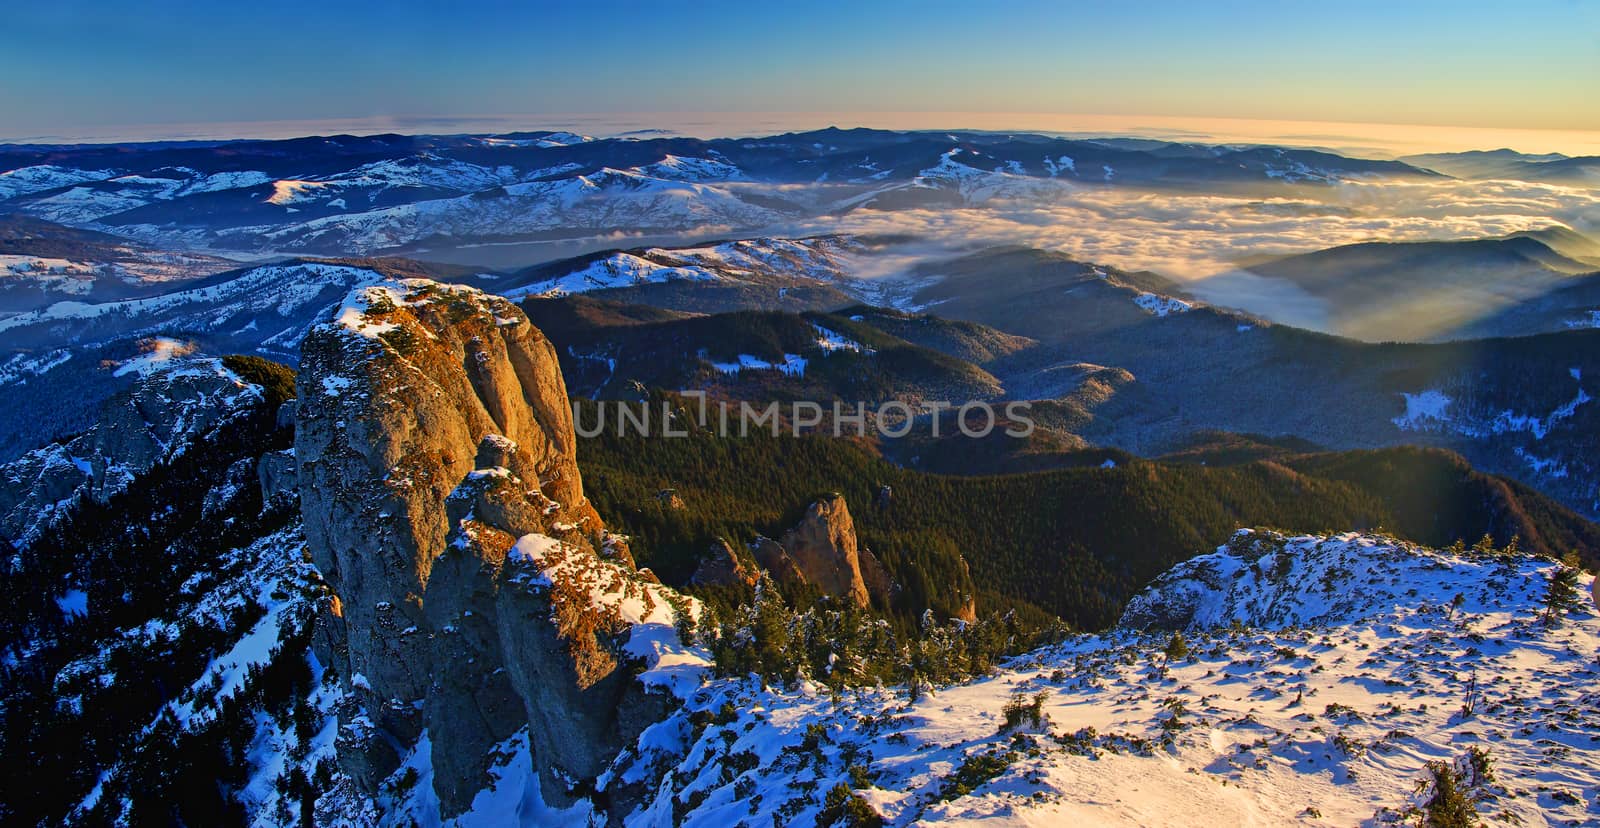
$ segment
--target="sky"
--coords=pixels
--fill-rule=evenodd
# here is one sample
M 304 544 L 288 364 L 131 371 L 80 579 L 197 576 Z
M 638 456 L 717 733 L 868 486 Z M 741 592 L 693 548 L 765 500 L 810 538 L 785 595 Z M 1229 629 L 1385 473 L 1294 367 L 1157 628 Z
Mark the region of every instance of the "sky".
M 446 131 L 474 122 L 526 128 L 589 123 L 657 124 L 690 132 L 759 132 L 761 124 L 901 126 L 940 115 L 944 127 L 1026 128 L 1029 118 L 1062 124 L 1139 124 L 1324 122 L 1547 132 L 1536 152 L 1591 141 L 1600 133 L 1600 0 L 1317 2 L 856 2 L 534 3 L 335 0 L 238 3 L 11 0 L 5 10 L 6 47 L 0 50 L 0 140 L 259 135 L 303 124 Z

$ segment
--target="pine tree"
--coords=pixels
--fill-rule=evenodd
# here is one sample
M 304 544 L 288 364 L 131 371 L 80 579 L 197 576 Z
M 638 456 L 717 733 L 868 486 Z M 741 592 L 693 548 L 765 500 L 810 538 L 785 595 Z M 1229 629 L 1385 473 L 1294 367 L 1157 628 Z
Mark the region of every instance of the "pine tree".
M 1552 573 L 1545 597 L 1543 619 L 1547 625 L 1554 626 L 1560 624 L 1565 615 L 1577 606 L 1579 599 L 1578 581 L 1581 573 L 1576 552 L 1568 554 Z
M 1176 661 L 1184 659 L 1189 656 L 1189 648 L 1181 632 L 1175 632 L 1165 647 L 1163 651 L 1168 661 Z

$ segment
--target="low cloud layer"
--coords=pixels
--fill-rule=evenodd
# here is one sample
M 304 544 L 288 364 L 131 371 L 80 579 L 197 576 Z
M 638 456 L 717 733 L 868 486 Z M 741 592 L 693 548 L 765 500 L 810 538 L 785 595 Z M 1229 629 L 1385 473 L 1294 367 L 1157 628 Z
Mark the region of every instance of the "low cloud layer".
M 1130 269 L 1149 269 L 1188 282 L 1229 271 L 1243 262 L 1366 241 L 1409 241 L 1492 237 L 1561 223 L 1587 233 L 1600 228 L 1600 191 L 1518 182 L 1447 182 L 1431 183 L 1351 182 L 1291 198 L 1279 196 L 1248 197 L 1185 193 L 1152 193 L 1112 188 L 1062 187 L 1024 199 L 994 199 L 973 208 L 884 212 L 865 210 L 803 222 L 792 229 L 798 232 L 911 233 L 950 248 L 1018 244 L 1067 253 L 1078 259 Z

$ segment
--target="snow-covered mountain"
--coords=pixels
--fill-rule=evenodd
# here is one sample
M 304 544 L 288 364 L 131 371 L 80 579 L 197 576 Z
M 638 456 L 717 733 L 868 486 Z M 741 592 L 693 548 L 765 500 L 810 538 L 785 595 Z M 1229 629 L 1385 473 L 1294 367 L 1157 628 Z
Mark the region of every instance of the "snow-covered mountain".
M 869 242 L 851 236 L 822 236 L 801 239 L 757 238 L 689 248 L 653 248 L 613 252 L 537 266 L 505 280 L 494 281 L 493 289 L 511 299 L 529 296 L 553 296 L 656 285 L 679 281 L 767 287 L 776 290 L 807 282 L 846 286 L 852 279 L 854 257 L 869 251 Z
M 99 301 L 145 295 L 238 266 L 236 262 L 203 254 L 151 248 L 114 235 L 68 227 L 20 215 L 0 217 L 0 313 L 34 310 L 62 300 Z
M 706 228 L 758 229 L 784 220 L 864 207 L 891 209 L 939 203 L 973 204 L 1057 193 L 1070 186 L 1317 186 L 1373 176 L 1424 180 L 1437 175 L 1397 162 L 1363 160 L 1304 150 L 1060 139 L 1043 136 L 829 129 L 751 139 L 703 139 L 645 136 L 597 139 L 551 132 L 490 136 L 340 136 L 273 141 L 68 147 L 0 147 L 0 209 L 175 247 L 349 255 L 429 245 L 478 243 L 516 238 L 577 237 L 624 232 L 680 232 Z
M 633 171 L 604 169 L 588 174 L 528 181 L 451 197 L 422 200 L 362 211 L 343 212 L 344 199 L 325 201 L 323 207 L 337 212 L 302 221 L 290 220 L 279 224 L 234 227 L 218 233 L 218 242 L 224 246 L 261 244 L 277 250 L 330 250 L 367 251 L 399 248 L 431 240 L 491 240 L 542 233 L 578 236 L 607 234 L 623 228 L 641 232 L 722 226 L 755 227 L 770 224 L 795 213 L 745 201 L 733 190 L 692 179 L 659 178 Z M 166 231 L 156 225 L 124 227 L 124 232 L 160 238 Z
M 104 502 L 121 493 L 156 465 L 168 462 L 211 431 L 263 402 L 261 391 L 215 359 L 188 357 L 191 347 L 173 340 L 156 339 L 147 341 L 144 352 L 114 367 L 114 376 L 137 376 L 132 387 L 108 401 L 95 425 L 72 439 L 36 449 L 0 467 L 0 532 L 16 543 L 26 543 L 51 530 L 58 517 L 83 500 Z
M 165 342 L 184 352 L 198 351 L 200 355 L 257 354 L 291 362 L 311 321 L 334 307 L 353 285 L 379 282 L 388 274 L 418 272 L 408 266 L 380 262 L 346 263 L 292 261 L 228 271 L 200 280 L 189 280 L 166 292 L 136 298 L 94 302 L 62 300 L 41 309 L 0 317 L 0 338 L 7 346 L 0 358 L 0 384 L 11 402 L 0 407 L 0 458 L 8 458 L 87 428 L 99 404 L 131 386 L 139 374 L 123 367 L 145 356 L 152 344 Z

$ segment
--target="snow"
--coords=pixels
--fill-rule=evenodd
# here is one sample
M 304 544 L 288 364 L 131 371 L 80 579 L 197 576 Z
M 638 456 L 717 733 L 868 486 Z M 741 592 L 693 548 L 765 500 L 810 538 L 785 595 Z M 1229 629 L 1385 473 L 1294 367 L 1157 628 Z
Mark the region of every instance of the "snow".
M 1447 421 L 1446 411 L 1452 401 L 1450 397 L 1436 390 L 1426 390 L 1416 394 L 1406 393 L 1402 394 L 1405 402 L 1405 413 L 1391 420 L 1398 428 L 1411 430 L 1419 429 L 1429 420 L 1440 422 Z
M 735 363 L 711 362 L 712 368 L 725 375 L 736 375 L 745 370 L 776 370 L 786 375 L 803 377 L 808 360 L 803 357 L 793 354 L 784 354 L 782 362 L 773 363 L 748 354 L 739 354 Z
M 323 188 L 329 186 L 326 182 L 299 180 L 278 180 L 273 182 L 273 194 L 267 199 L 267 203 L 283 206 L 291 205 L 307 200 L 310 195 Z
M 860 246 L 856 239 L 844 235 L 801 239 L 762 238 L 736 241 L 713 246 L 682 248 L 655 248 L 634 252 L 619 252 L 595 260 L 567 274 L 502 292 L 505 297 L 516 300 L 528 296 L 558 296 L 591 291 L 681 281 L 757 284 L 799 279 L 833 283 L 842 280 L 849 265 L 846 256 Z
M 157 320 L 164 314 L 193 313 L 202 308 L 212 311 L 193 323 L 202 326 L 223 324 L 241 315 L 256 312 L 271 312 L 285 316 L 307 309 L 331 286 L 345 287 L 382 281 L 381 274 L 363 268 L 315 263 L 297 263 L 253 268 L 232 279 L 194 288 L 174 291 L 146 298 L 96 303 L 69 301 L 57 302 L 41 310 L 17 314 L 0 319 L 0 332 L 32 325 L 69 321 L 87 324 L 100 317 Z
M 61 349 L 34 356 L 24 353 L 14 354 L 0 364 L 0 387 L 30 377 L 42 375 L 71 360 L 73 356 L 72 350 Z
M 1178 299 L 1147 292 L 1135 296 L 1133 301 L 1141 308 L 1157 317 L 1165 317 L 1172 314 L 1183 313 L 1193 309 L 1193 304 Z
M 665 266 L 629 253 L 619 253 L 596 261 L 581 269 L 559 278 L 530 287 L 507 291 L 504 295 L 511 300 L 529 296 L 557 296 L 599 290 L 650 284 L 659 284 L 677 280 L 706 282 L 719 280 L 721 276 L 703 268 Z
M 1506 409 L 1488 412 L 1459 412 L 1454 415 L 1446 414 L 1451 399 L 1435 389 L 1413 394 L 1403 394 L 1406 404 L 1406 414 L 1391 420 L 1400 429 L 1422 431 L 1447 431 L 1474 439 L 1486 439 L 1499 435 L 1525 433 L 1537 441 L 1542 441 L 1559 425 L 1575 416 L 1579 408 L 1594 400 L 1580 384 L 1572 398 L 1543 416 Z M 1582 372 L 1575 368 L 1568 370 L 1569 376 L 1581 383 Z
M 738 167 L 724 161 L 706 158 L 682 157 L 668 154 L 661 161 L 648 165 L 635 168 L 630 171 L 643 175 L 666 180 L 683 181 L 721 181 L 742 180 L 748 178 Z
M 0 172 L 0 200 L 71 185 L 107 179 L 116 174 L 114 170 L 82 170 L 50 165 L 37 165 Z
M 92 290 L 99 269 L 96 265 L 59 258 L 7 254 L 0 256 L 0 280 L 26 281 L 57 292 L 85 294 Z
M 82 590 L 73 589 L 68 590 L 55 600 L 58 607 L 64 616 L 71 618 L 84 616 L 88 614 L 88 594 Z
M 496 190 L 317 218 L 296 224 L 240 229 L 261 234 L 280 246 L 291 247 L 316 242 L 363 248 L 390 247 L 438 236 L 505 235 L 559 229 L 568 232 L 583 230 L 610 233 L 622 227 L 654 227 L 761 226 L 780 219 L 776 211 L 747 202 L 728 189 L 710 184 L 660 179 L 625 170 L 604 169 L 591 174 L 528 181 L 504 186 Z
M 478 793 L 466 811 L 449 823 L 455 826 L 475 826 L 517 828 L 536 828 L 549 825 L 589 825 L 592 808 L 583 803 L 569 809 L 560 809 L 549 806 L 543 800 L 538 777 L 534 771 L 528 735 L 524 728 L 509 739 L 495 746 L 493 754 L 504 759 L 489 769 L 491 783 Z
M 1044 165 L 1050 177 L 1055 177 L 1064 172 L 1076 173 L 1076 168 L 1074 159 L 1066 155 L 1062 155 L 1055 159 L 1047 157 L 1044 160 Z
M 825 355 L 831 354 L 836 351 L 849 351 L 859 353 L 873 353 L 873 349 L 865 348 L 859 343 L 822 326 L 813 324 L 813 328 L 817 333 L 817 345 L 822 348 Z M 859 321 L 859 317 L 855 318 Z
M 393 283 L 360 286 L 347 294 L 344 300 L 334 313 L 334 319 L 337 324 L 366 338 L 378 339 L 381 335 L 399 329 L 399 324 L 374 320 L 371 315 L 374 303 L 385 302 L 391 307 L 396 308 L 406 305 L 405 292 Z
M 131 175 L 113 176 L 105 171 L 90 172 L 75 170 L 58 172 L 23 184 L 15 194 L 38 193 L 27 206 L 28 211 L 54 221 L 70 224 L 92 223 L 111 215 L 162 201 L 168 201 L 197 194 L 255 186 L 271 180 L 264 173 L 250 171 L 219 173 L 208 175 L 187 167 L 167 167 L 153 171 L 154 175 Z M 7 197 L 2 175 L 0 175 L 0 198 Z M 61 187 L 70 187 L 47 195 L 43 192 Z
M 1577 408 L 1593 400 L 1580 386 L 1575 397 L 1567 403 L 1554 409 L 1545 417 L 1516 413 L 1508 409 L 1500 413 L 1490 424 L 1489 428 L 1494 433 L 1520 432 L 1525 431 L 1531 434 L 1536 440 L 1542 440 L 1558 422 L 1572 417 Z
M 995 199 L 1019 198 L 1056 192 L 1066 185 L 1046 178 L 1029 177 L 1018 162 L 1009 162 L 993 170 L 980 169 L 956 159 L 961 155 L 975 156 L 973 152 L 956 146 L 940 155 L 939 161 L 935 166 L 923 169 L 912 179 L 912 186 L 952 189 L 959 193 L 967 204 L 975 204 Z
M 1537 619 L 1553 564 L 1536 558 L 1428 550 L 1376 535 L 1288 536 L 1260 531 L 1241 533 L 1218 551 L 1176 566 L 1133 601 L 1123 626 L 1101 635 L 1080 635 L 1013 660 L 990 676 L 939 689 L 912 703 L 900 688 L 847 690 L 837 698 L 804 685 L 787 691 L 729 679 L 710 683 L 692 701 L 678 732 L 658 724 L 635 751 L 642 761 L 674 760 L 661 795 L 627 822 L 637 826 L 662 824 L 676 800 L 682 826 L 810 824 L 827 789 L 844 780 L 850 760 L 867 767 L 875 781 L 856 791 L 893 825 L 983 822 L 1001 825 L 1274 825 L 1310 822 L 1339 825 L 1376 824 L 1410 803 L 1428 760 L 1459 758 L 1472 746 L 1489 750 L 1499 778 L 1482 810 L 1523 825 L 1593 824 L 1589 803 L 1600 780 L 1600 753 L 1589 749 L 1600 730 L 1600 714 L 1592 704 L 1600 626 L 1583 577 L 1584 603 L 1554 627 Z M 979 754 L 1006 757 L 997 776 L 947 803 L 935 799 L 955 767 Z M 1046 692 L 1044 727 L 1021 735 L 1001 732 L 999 710 L 1013 694 Z M 1170 661 L 1162 652 L 1171 633 L 1125 626 L 1152 617 L 1174 617 L 1185 628 L 1190 657 Z M 714 714 L 726 704 L 736 718 L 689 731 L 687 716 Z M 692 732 L 693 744 L 677 749 L 663 733 Z M 1473 679 L 1472 713 L 1462 713 Z M 749 758 L 727 774 L 732 756 Z
M 196 348 L 194 344 L 164 337 L 158 337 L 146 342 L 144 353 L 139 356 L 123 362 L 114 372 L 114 376 L 121 377 L 130 374 L 145 376 L 168 365 L 172 360 L 186 356 L 194 352 Z
M 1600 309 L 1589 311 L 1587 317 L 1581 317 L 1576 320 L 1567 320 L 1564 324 L 1569 328 L 1600 328 Z
M 628 630 L 623 652 L 641 661 L 645 668 L 637 677 L 647 687 L 661 687 L 683 698 L 701 685 L 709 671 L 709 658 L 704 651 L 680 640 L 676 631 L 678 606 L 697 619 L 702 611 L 698 601 L 674 593 L 668 588 L 640 578 L 631 570 L 541 533 L 522 536 L 507 554 L 507 566 L 519 565 L 525 569 L 514 577 L 514 582 L 536 589 L 549 589 L 558 582 L 588 596 L 594 611 L 602 617 L 616 617 Z
M 589 142 L 596 139 L 589 136 L 563 131 L 558 131 L 536 138 L 524 138 L 489 137 L 480 140 L 487 146 L 500 147 L 534 147 L 545 148 L 565 146 Z

